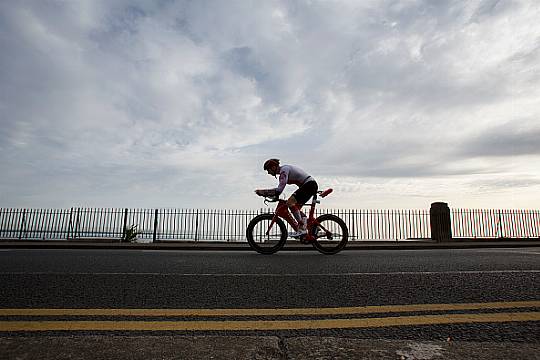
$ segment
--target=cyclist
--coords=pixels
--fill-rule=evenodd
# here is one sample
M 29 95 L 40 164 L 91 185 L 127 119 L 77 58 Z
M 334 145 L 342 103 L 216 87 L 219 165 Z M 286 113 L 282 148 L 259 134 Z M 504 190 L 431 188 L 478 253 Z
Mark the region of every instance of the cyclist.
M 277 188 L 269 189 L 258 189 L 254 192 L 260 196 L 275 197 L 279 196 L 283 191 L 287 184 L 296 184 L 299 188 L 287 199 L 287 204 L 291 212 L 299 224 L 299 230 L 289 234 L 294 237 L 298 237 L 307 233 L 307 216 L 301 211 L 301 207 L 313 196 L 317 193 L 318 185 L 314 178 L 298 167 L 291 165 L 280 165 L 280 159 L 269 159 L 264 164 L 263 169 L 271 175 L 275 177 L 279 174 L 279 184 Z

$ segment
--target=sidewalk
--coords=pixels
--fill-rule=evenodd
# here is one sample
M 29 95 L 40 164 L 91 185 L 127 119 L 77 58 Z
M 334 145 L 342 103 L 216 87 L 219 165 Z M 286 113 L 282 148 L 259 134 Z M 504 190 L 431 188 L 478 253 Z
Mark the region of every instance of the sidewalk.
M 67 358 L 90 359 L 139 359 L 143 360 L 156 358 L 163 359 L 247 359 L 346 359 L 456 359 L 536 359 L 540 349 L 539 343 L 518 343 L 496 339 L 490 342 L 448 341 L 444 340 L 432 341 L 412 340 L 368 339 L 304 336 L 287 337 L 246 335 L 238 336 L 151 336 L 145 335 L 131 336 L 89 335 L 85 336 L 77 335 L 73 336 L 0 337 L 0 350 L 8 358 L 29 358 L 50 359 Z
M 246 242 L 204 241 L 164 241 L 153 243 L 122 243 L 112 239 L 72 240 L 24 240 L 0 239 L 0 249 L 114 249 L 137 250 L 175 250 L 234 251 L 252 250 Z M 374 241 L 349 241 L 345 250 L 397 250 L 430 249 L 455 249 L 488 248 L 535 247 L 540 247 L 540 239 L 458 239 L 448 242 L 435 242 L 431 240 Z M 315 251 L 311 245 L 305 245 L 293 240 L 288 240 L 282 251 L 295 251 L 306 250 Z

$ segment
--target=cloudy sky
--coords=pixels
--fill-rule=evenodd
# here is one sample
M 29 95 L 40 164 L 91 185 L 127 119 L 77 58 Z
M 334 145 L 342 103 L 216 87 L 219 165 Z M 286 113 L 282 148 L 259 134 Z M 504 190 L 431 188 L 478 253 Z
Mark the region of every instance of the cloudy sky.
M 533 0 L 473 0 L 461 1 L 381 0 L 185 1 L 159 0 L 16 1 L 2 0 L 0 6 L 0 203 L 2 207 L 117 207 L 258 208 L 264 205 L 252 190 L 275 186 L 276 180 L 262 171 L 262 162 L 271 156 L 302 167 L 317 179 L 321 187 L 332 187 L 337 191 L 324 201 L 329 208 L 428 208 L 433 201 L 446 201 L 453 208 L 540 208 L 540 2 Z

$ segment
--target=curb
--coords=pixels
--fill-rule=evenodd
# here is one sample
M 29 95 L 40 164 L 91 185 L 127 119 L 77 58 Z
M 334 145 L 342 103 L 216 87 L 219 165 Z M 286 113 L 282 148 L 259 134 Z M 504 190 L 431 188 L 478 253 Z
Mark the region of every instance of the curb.
M 144 243 L 128 243 L 97 241 L 56 241 L 48 240 L 20 241 L 4 240 L 0 239 L 0 249 L 92 249 L 101 250 L 105 249 L 116 250 L 183 250 L 206 251 L 253 251 L 247 243 L 237 242 L 207 242 L 196 241 Z M 533 247 L 540 247 L 540 239 L 528 240 L 519 239 L 502 241 L 464 239 L 466 240 L 440 243 L 429 241 L 403 241 L 399 242 L 387 241 L 357 241 L 349 242 L 344 250 L 419 250 L 444 249 L 502 248 Z M 314 247 L 289 241 L 281 251 L 315 251 Z

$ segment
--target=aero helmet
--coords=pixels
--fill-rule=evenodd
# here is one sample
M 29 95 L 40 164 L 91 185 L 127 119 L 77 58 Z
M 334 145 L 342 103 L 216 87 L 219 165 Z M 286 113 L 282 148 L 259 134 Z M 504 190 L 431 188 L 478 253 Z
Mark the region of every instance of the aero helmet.
M 275 165 L 279 166 L 279 159 L 270 159 L 266 161 L 265 162 L 263 168 L 265 171 L 269 169 L 269 167 L 275 164 Z

